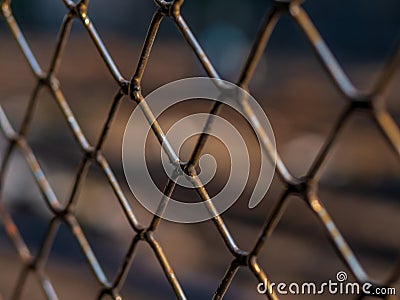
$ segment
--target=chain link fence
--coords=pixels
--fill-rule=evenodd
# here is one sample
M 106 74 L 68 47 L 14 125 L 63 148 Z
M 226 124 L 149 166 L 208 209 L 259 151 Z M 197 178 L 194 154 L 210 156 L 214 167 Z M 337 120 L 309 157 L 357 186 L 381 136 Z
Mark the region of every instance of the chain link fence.
M 60 224 L 66 224 L 78 242 L 95 277 L 100 284 L 99 299 L 110 296 L 114 299 L 122 299 L 120 293 L 128 273 L 134 264 L 133 259 L 139 243 L 148 243 L 164 272 L 165 277 L 178 299 L 186 299 L 185 290 L 181 283 L 155 234 L 160 225 L 161 217 L 154 216 L 149 226 L 144 226 L 139 221 L 102 150 L 117 110 L 122 101 L 131 101 L 131 105 L 145 101 L 141 92 L 142 80 L 161 23 L 166 18 L 172 19 L 185 41 L 196 55 L 208 75 L 213 78 L 221 77 L 196 38 L 181 11 L 182 1 L 171 1 L 156 0 L 158 7 L 149 26 L 136 69 L 131 79 L 124 78 L 95 28 L 88 14 L 89 0 L 74 1 L 64 0 L 66 11 L 49 69 L 43 70 L 13 15 L 11 0 L 1 0 L 1 14 L 28 63 L 36 82 L 20 127 L 13 129 L 4 110 L 0 105 L 0 129 L 7 142 L 7 148 L 1 160 L 0 191 L 4 189 L 4 182 L 12 154 L 18 151 L 23 155 L 40 190 L 44 201 L 53 215 L 38 253 L 33 255 L 22 237 L 16 224 L 4 205 L 0 202 L 0 215 L 4 228 L 23 264 L 23 268 L 13 291 L 12 299 L 20 299 L 29 274 L 36 274 L 47 299 L 59 299 L 52 283 L 52 278 L 46 274 L 45 266 Z M 385 107 L 385 95 L 400 62 L 400 46 L 393 52 L 372 89 L 367 92 L 356 89 L 324 41 L 302 5 L 301 1 L 275 1 L 272 8 L 266 14 L 237 82 L 240 87 L 247 89 L 257 66 L 277 22 L 282 15 L 289 15 L 303 32 L 332 81 L 347 100 L 347 104 L 305 176 L 300 178 L 293 175 L 278 154 L 276 173 L 285 186 L 283 193 L 271 211 L 251 249 L 245 250 L 238 246 L 222 216 L 215 216 L 212 221 L 226 245 L 226 253 L 233 258 L 213 295 L 214 300 L 223 298 L 240 268 L 249 268 L 253 274 L 256 282 L 267 282 L 268 269 L 263 269 L 257 257 L 285 212 L 290 196 L 295 195 L 304 200 L 312 213 L 316 215 L 330 240 L 333 248 L 355 278 L 360 283 L 370 282 L 383 287 L 392 286 L 400 277 L 400 263 L 384 282 L 376 282 L 369 277 L 339 230 L 319 197 L 318 186 L 320 171 L 341 131 L 357 111 L 365 111 L 392 149 L 396 157 L 400 157 L 400 130 Z M 102 131 L 96 143 L 89 143 L 60 86 L 57 76 L 73 21 L 82 24 L 118 87 Z M 96 164 L 103 172 L 134 234 L 131 244 L 122 264 L 113 278 L 107 277 L 75 214 L 79 193 L 91 164 Z M 39 93 L 43 89 L 48 89 L 64 115 L 66 125 L 73 134 L 82 154 L 72 189 L 65 205 L 59 200 L 42 169 L 27 139 Z M 187 166 L 196 166 L 207 141 L 207 133 L 199 137 Z M 162 142 L 165 138 L 162 128 L 149 111 L 144 111 L 158 140 Z M 211 197 L 203 186 L 196 189 L 202 201 L 206 201 Z M 170 179 L 165 185 L 164 194 L 170 196 L 176 186 Z M 209 110 L 211 115 L 218 114 L 222 105 L 216 101 Z M 270 156 L 274 156 L 267 140 L 262 147 Z M 278 295 L 268 289 L 266 295 L 270 299 L 277 299 Z M 251 110 L 247 110 L 248 116 L 253 118 Z M 263 128 L 258 128 L 259 134 L 263 134 Z

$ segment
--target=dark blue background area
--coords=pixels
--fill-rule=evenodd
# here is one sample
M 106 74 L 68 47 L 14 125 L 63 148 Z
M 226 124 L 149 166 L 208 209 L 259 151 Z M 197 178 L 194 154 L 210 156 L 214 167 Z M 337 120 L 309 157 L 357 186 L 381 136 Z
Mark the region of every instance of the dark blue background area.
M 369 1 L 359 0 L 340 1 L 324 0 L 314 1 L 304 1 L 303 6 L 306 10 L 326 41 L 338 57 L 347 60 L 372 60 L 385 54 L 391 49 L 400 32 L 400 1 L 394 0 Z M 217 25 L 222 25 L 226 28 L 232 28 L 239 29 L 248 40 L 253 40 L 257 29 L 264 15 L 272 7 L 272 1 L 251 0 L 247 1 L 234 0 L 230 1 L 193 1 L 187 0 L 182 7 L 183 14 L 192 30 L 197 35 L 212 58 L 213 46 L 203 35 Z M 98 0 L 91 3 L 89 9 L 89 14 L 95 25 L 102 30 L 114 31 L 119 34 L 134 37 L 143 38 L 151 18 L 157 7 L 151 0 L 131 1 L 112 1 Z M 26 28 L 39 31 L 57 31 L 65 13 L 66 9 L 62 1 L 55 1 L 41 0 L 37 1 L 21 0 L 13 0 L 13 9 L 20 23 Z M 300 31 L 290 18 L 284 17 L 279 21 L 276 31 L 273 35 L 274 43 L 271 43 L 271 51 L 300 53 L 308 49 Z M 168 25 L 163 25 L 161 29 L 163 39 L 177 38 L 176 29 L 172 22 L 167 21 Z

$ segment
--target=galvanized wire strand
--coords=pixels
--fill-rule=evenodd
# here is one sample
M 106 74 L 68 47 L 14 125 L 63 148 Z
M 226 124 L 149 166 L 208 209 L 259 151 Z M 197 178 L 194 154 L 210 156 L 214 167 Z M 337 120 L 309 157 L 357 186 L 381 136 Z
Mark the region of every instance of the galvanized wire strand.
M 28 276 L 34 273 L 47 299 L 58 299 L 55 289 L 44 270 L 60 225 L 66 224 L 78 243 L 94 277 L 100 283 L 99 299 L 106 295 L 119 300 L 128 272 L 132 267 L 138 243 L 145 243 L 149 245 L 158 261 L 172 290 L 178 299 L 187 299 L 183 288 L 159 241 L 154 236 L 161 225 L 161 218 L 175 187 L 175 180 L 169 179 L 165 185 L 158 212 L 147 226 L 143 226 L 137 219 L 119 182 L 102 151 L 119 106 L 124 97 L 134 100 L 141 108 L 160 144 L 176 168 L 191 175 L 199 197 L 206 204 L 218 233 L 232 259 L 216 288 L 213 298 L 222 300 L 240 268 L 248 268 L 259 282 L 267 282 L 267 298 L 278 299 L 274 291 L 270 291 L 266 273 L 258 262 L 258 258 L 285 212 L 291 194 L 305 202 L 318 220 L 339 257 L 359 282 L 372 281 L 341 234 L 319 196 L 317 190 L 319 174 L 330 155 L 332 147 L 339 141 L 341 132 L 357 110 L 368 111 L 367 117 L 373 120 L 397 157 L 400 158 L 400 130 L 385 106 L 384 100 L 389 86 L 400 63 L 400 42 L 388 60 L 371 91 L 365 92 L 358 89 L 346 74 L 303 7 L 300 1 L 273 1 L 273 6 L 266 14 L 238 78 L 238 85 L 248 90 L 256 68 L 281 15 L 286 14 L 293 18 L 308 40 L 317 57 L 332 81 L 347 100 L 348 104 L 341 113 L 305 176 L 300 178 L 294 177 L 278 154 L 272 150 L 271 143 L 247 102 L 240 102 L 245 113 L 255 124 L 256 134 L 262 137 L 262 149 L 266 155 L 276 159 L 277 174 L 284 186 L 283 192 L 268 215 L 252 248 L 247 250 L 240 248 L 231 231 L 224 221 L 222 216 L 218 215 L 206 189 L 196 176 L 195 167 L 207 142 L 207 133 L 212 127 L 213 116 L 220 114 L 221 105 L 216 101 L 210 107 L 210 116 L 204 126 L 204 134 L 200 135 L 187 163 L 182 162 L 171 146 L 141 92 L 141 85 L 154 42 L 157 38 L 159 26 L 166 17 L 173 20 L 182 36 L 193 52 L 209 77 L 217 79 L 221 77 L 183 16 L 180 9 L 184 2 L 155 0 L 158 7 L 151 20 L 138 62 L 130 81 L 123 76 L 88 15 L 89 0 L 77 1 L 63 0 L 67 11 L 61 26 L 48 72 L 44 72 L 24 36 L 12 12 L 10 0 L 0 1 L 1 11 L 9 30 L 23 54 L 32 72 L 36 82 L 19 129 L 15 130 L 11 125 L 5 112 L 0 104 L 0 131 L 8 143 L 1 162 L 0 179 L 0 200 L 3 196 L 4 184 L 12 154 L 17 151 L 23 155 L 33 177 L 41 192 L 43 198 L 53 215 L 37 254 L 32 256 L 14 221 L 4 205 L 0 201 L 0 219 L 23 265 L 11 299 L 20 299 Z M 117 90 L 99 136 L 94 145 L 90 144 L 61 89 L 57 76 L 73 22 L 79 22 L 85 29 L 107 69 L 117 86 Z M 75 215 L 75 207 L 79 201 L 80 191 L 85 182 L 88 171 L 93 166 L 99 168 L 113 191 L 120 208 L 132 229 L 133 237 L 120 268 L 111 281 L 107 277 Z M 27 140 L 39 93 L 43 87 L 47 88 L 63 114 L 65 122 L 81 150 L 82 154 L 65 207 L 60 203 Z M 397 265 L 383 285 L 392 285 L 399 277 L 400 269 Z
M 82 23 L 86 29 L 90 37 L 95 45 L 103 60 L 110 72 L 114 79 L 118 84 L 122 86 L 126 80 L 124 78 L 121 74 L 118 68 L 115 64 L 111 56 L 88 16 L 86 11 L 86 7 L 84 3 L 80 3 L 75 6 L 78 15 Z
M 340 253 L 340 257 L 343 261 L 349 268 L 355 277 L 359 282 L 366 282 L 368 279 L 368 277 L 364 270 L 355 256 L 353 252 L 341 234 L 324 206 L 319 199 L 314 190 L 307 194 L 307 200 L 312 210 L 318 218 L 318 220 L 322 223 L 323 227 L 327 233 L 329 238 L 337 252 Z
M 73 15 L 69 14 L 67 14 L 64 18 L 64 19 L 59 35 L 57 39 L 57 43 L 54 55 L 53 56 L 48 73 L 48 76 L 57 75 L 57 72 L 60 66 L 63 54 L 63 52 L 68 41 L 68 38 L 70 33 L 73 20 Z
M 273 208 L 270 215 L 266 220 L 257 240 L 250 254 L 250 257 L 256 257 L 260 252 L 265 243 L 273 232 L 281 217 L 287 205 L 288 199 L 290 192 L 287 188 L 282 194 Z
M 240 265 L 238 264 L 236 260 L 235 260 L 233 261 L 232 261 L 227 270 L 225 274 L 221 280 L 219 285 L 216 291 L 213 296 L 213 299 L 217 300 L 218 299 L 222 299 L 229 287 L 232 282 L 234 277 L 239 269 Z
M 4 1 L 1 6 L 2 12 L 3 17 L 4 17 L 13 36 L 17 42 L 32 71 L 37 78 L 41 78 L 43 76 L 43 72 L 38 63 L 30 48 L 22 34 L 22 33 L 12 13 L 10 5 L 10 1 Z
M 291 15 L 295 20 L 306 36 L 311 44 L 315 52 L 333 81 L 337 86 L 339 90 L 343 93 L 345 97 L 351 100 L 356 99 L 360 99 L 362 96 L 360 92 L 354 86 L 334 56 L 305 11 L 301 7 L 298 3 L 292 3 L 289 10 Z
M 249 262 L 249 267 L 257 279 L 260 283 L 266 283 L 266 297 L 271 300 L 277 300 L 278 298 L 275 292 L 271 287 L 271 282 L 267 277 L 265 273 L 259 264 L 256 258 L 257 257 L 252 257 Z
M 399 160 L 400 158 L 400 132 L 399 128 L 393 119 L 387 111 L 383 110 L 375 111 L 374 118 L 380 130 L 384 136 L 389 145 L 396 155 Z
M 392 81 L 393 78 L 397 70 L 400 63 L 400 35 L 399 35 L 396 47 L 395 47 L 393 52 L 391 56 L 387 61 L 384 68 L 381 73 L 373 88 L 372 89 L 371 95 L 373 96 L 380 95 L 384 95 Z M 384 100 L 384 96 L 379 99 Z
M 75 216 L 70 214 L 65 217 L 64 220 L 67 224 L 79 243 L 82 251 L 95 277 L 100 284 L 105 287 L 109 287 L 110 285 L 109 281 L 102 268 L 85 235 L 81 228 L 81 227 L 77 220 Z
M 25 263 L 30 263 L 31 259 L 31 255 L 29 250 L 19 231 L 18 227 L 17 227 L 12 218 L 5 208 L 3 204 L 0 204 L 0 214 L 3 225 L 7 234 L 10 238 L 12 243 L 16 250 L 21 260 Z
M 317 172 L 322 169 L 322 165 L 326 160 L 326 159 L 329 154 L 331 148 L 347 123 L 349 119 L 354 111 L 353 107 L 350 105 L 346 106 L 337 119 L 336 123 L 329 134 L 324 144 L 317 155 L 314 161 L 307 174 L 307 178 L 317 178 Z

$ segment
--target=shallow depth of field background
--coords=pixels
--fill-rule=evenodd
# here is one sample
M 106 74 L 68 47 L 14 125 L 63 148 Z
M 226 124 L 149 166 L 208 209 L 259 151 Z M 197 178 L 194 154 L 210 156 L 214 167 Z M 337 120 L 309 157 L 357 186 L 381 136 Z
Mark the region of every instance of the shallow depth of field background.
M 400 254 L 400 161 L 392 152 L 375 126 L 362 112 L 347 124 L 332 150 L 319 185 L 319 196 L 366 271 L 374 278 L 381 279 L 389 275 Z M 263 107 L 272 123 L 279 153 L 291 172 L 299 176 L 305 173 L 347 101 L 337 90 L 323 70 L 296 24 L 286 16 L 278 23 L 250 86 L 250 91 Z M 366 90 L 373 84 L 400 34 L 400 2 L 394 0 L 310 1 L 303 4 L 327 43 L 356 86 Z M 318 221 L 300 199 L 293 198 L 276 230 L 266 244 L 260 256 L 261 263 L 270 279 L 275 282 L 322 282 L 334 278 L 339 270 L 348 271 L 337 256 Z M 263 16 L 270 6 L 268 1 L 187 0 L 183 5 L 182 14 L 223 78 L 234 82 L 249 51 Z M 186 226 L 163 221 L 156 234 L 189 299 L 210 299 L 232 259 L 211 221 Z M 59 77 L 63 91 L 90 142 L 94 143 L 101 129 L 117 87 L 81 24 L 75 21 L 64 56 Z M 80 195 L 77 216 L 106 273 L 112 278 L 122 261 L 133 234 L 105 178 L 93 165 Z M 44 88 L 27 138 L 48 178 L 60 199 L 67 199 L 81 154 L 58 107 Z M 128 79 L 133 74 L 148 26 L 157 6 L 151 1 L 110 1 L 92 0 L 88 13 L 121 72 Z M 35 253 L 39 246 L 51 215 L 44 203 L 22 156 L 17 154 L 12 158 L 1 201 L 5 202 L 29 247 Z M 166 83 L 181 78 L 207 75 L 171 20 L 164 18 L 143 81 L 144 95 Z M 94 299 L 99 288 L 75 240 L 67 228 L 62 226 L 55 241 L 46 269 L 61 299 Z M 27 64 L 4 23 L 0 21 L 0 101 L 15 128 L 19 125 L 35 82 Z M 16 18 L 41 66 L 46 69 L 55 45 L 58 30 L 66 10 L 61 1 L 50 0 L 30 1 L 14 0 L 13 5 Z M 141 243 L 122 292 L 126 299 L 175 299 L 151 248 Z M 264 201 L 254 210 L 248 210 L 246 197 L 251 191 L 251 185 L 233 207 L 222 215 L 238 244 L 243 250 L 251 248 L 266 217 L 283 189 L 282 182 L 276 177 Z M 121 159 L 121 147 L 124 128 L 135 103 L 124 99 L 105 146 L 105 153 L 129 198 L 135 214 L 142 224 L 148 224 L 151 216 L 131 195 L 123 175 Z M 0 298 L 8 299 L 20 270 L 19 260 L 0 225 Z M 225 299 L 263 299 L 256 292 L 257 283 L 249 270 L 239 270 Z M 389 110 L 396 122 L 400 125 L 400 75 L 393 79 L 387 102 Z M 159 146 L 149 141 L 152 148 L 147 152 L 152 174 L 161 187 L 164 183 L 159 158 Z M 168 112 L 160 121 L 167 127 L 194 108 L 182 106 Z M 24 299 L 44 299 L 33 275 L 25 290 Z M 193 191 L 177 190 L 180 197 L 197 197 Z M 210 190 L 217 192 L 224 180 L 217 178 Z M 201 103 L 194 106 L 196 110 L 207 111 L 210 103 Z M 206 152 L 219 151 L 219 143 L 210 143 Z M 0 155 L 7 146 L 4 138 L 0 136 Z M 223 162 L 218 168 L 227 168 Z

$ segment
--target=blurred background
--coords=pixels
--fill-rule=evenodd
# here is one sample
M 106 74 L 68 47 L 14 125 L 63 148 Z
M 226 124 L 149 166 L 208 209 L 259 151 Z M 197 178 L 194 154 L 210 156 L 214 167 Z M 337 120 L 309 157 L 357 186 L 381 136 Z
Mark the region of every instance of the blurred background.
M 319 195 L 339 229 L 369 275 L 376 280 L 387 278 L 393 269 L 400 253 L 400 174 L 399 161 L 367 114 L 359 113 L 350 120 L 332 149 L 319 183 Z M 300 30 L 289 17 L 283 16 L 278 23 L 250 85 L 250 91 L 264 109 L 274 129 L 278 152 L 290 171 L 298 177 L 305 174 L 347 102 L 325 73 Z M 400 2 L 396 0 L 310 1 L 303 5 L 330 48 L 356 86 L 366 90 L 372 86 L 396 44 L 400 33 Z M 317 219 L 301 199 L 293 197 L 278 226 L 261 253 L 259 260 L 270 279 L 275 282 L 321 282 L 333 279 L 340 270 L 348 271 L 334 251 Z M 264 15 L 271 7 L 270 1 L 187 0 L 182 7 L 182 14 L 224 80 L 236 81 Z M 82 25 L 75 20 L 61 65 L 59 77 L 62 90 L 89 141 L 94 144 L 104 123 L 114 95 L 118 88 Z M 211 299 L 232 258 L 212 222 L 185 225 L 163 221 L 155 235 L 160 242 L 183 288 L 189 299 Z M 78 200 L 77 217 L 107 275 L 112 279 L 119 267 L 134 235 L 104 175 L 93 163 Z M 82 154 L 59 108 L 47 90 L 42 89 L 27 139 L 57 195 L 64 202 L 69 194 Z M 150 0 L 118 1 L 92 0 L 88 10 L 90 17 L 124 77 L 129 79 L 134 72 L 150 20 L 157 6 Z M 9 166 L 1 199 L 13 217 L 31 251 L 36 254 L 52 216 L 41 197 L 22 155 L 15 151 Z M 77 242 L 66 226 L 61 225 L 45 268 L 61 299 L 94 299 L 100 288 L 90 270 Z M 143 95 L 166 83 L 182 78 L 207 75 L 171 20 L 163 19 L 143 80 Z M 0 22 L 0 102 L 14 128 L 18 128 L 35 84 L 35 79 L 5 24 Z M 11 8 L 42 68 L 46 70 L 55 47 L 59 28 L 67 10 L 61 1 L 39 0 L 33 1 L 13 0 Z M 247 199 L 255 183 L 251 179 L 241 198 L 222 216 L 239 246 L 246 250 L 251 249 L 271 208 L 285 187 L 279 178 L 275 178 L 265 200 L 253 210 L 247 209 Z M 139 246 L 122 292 L 125 299 L 175 299 L 174 295 L 150 247 L 143 243 Z M 121 148 L 124 129 L 135 104 L 124 98 L 103 150 L 124 190 L 140 223 L 147 225 L 152 217 L 133 197 L 124 179 L 121 160 Z M 9 299 L 21 268 L 21 263 L 0 225 L 0 298 Z M 248 269 L 240 269 L 226 295 L 226 299 L 263 299 L 256 291 L 257 282 Z M 166 129 L 183 116 L 196 111 L 208 111 L 211 104 L 206 101 L 169 110 L 159 121 Z M 150 137 L 148 159 L 154 179 L 161 187 L 166 182 L 159 161 L 159 147 Z M 400 123 L 399 78 L 397 73 L 387 97 L 387 107 L 396 122 Z M 34 276 L 30 276 L 22 299 L 44 299 Z M 223 172 L 208 186 L 212 194 L 218 192 L 223 185 L 228 167 L 222 154 L 218 166 Z M 205 150 L 210 154 L 224 153 L 219 143 L 212 140 Z M 238 126 L 249 144 L 255 143 L 249 130 L 239 119 Z M 176 194 L 180 198 L 195 197 L 195 192 L 177 189 Z M 0 153 L 2 156 L 8 142 L 0 135 Z M 252 175 L 257 174 L 257 156 L 253 156 Z M 232 118 L 230 110 L 223 110 L 221 114 Z M 188 141 L 189 150 L 194 141 Z

